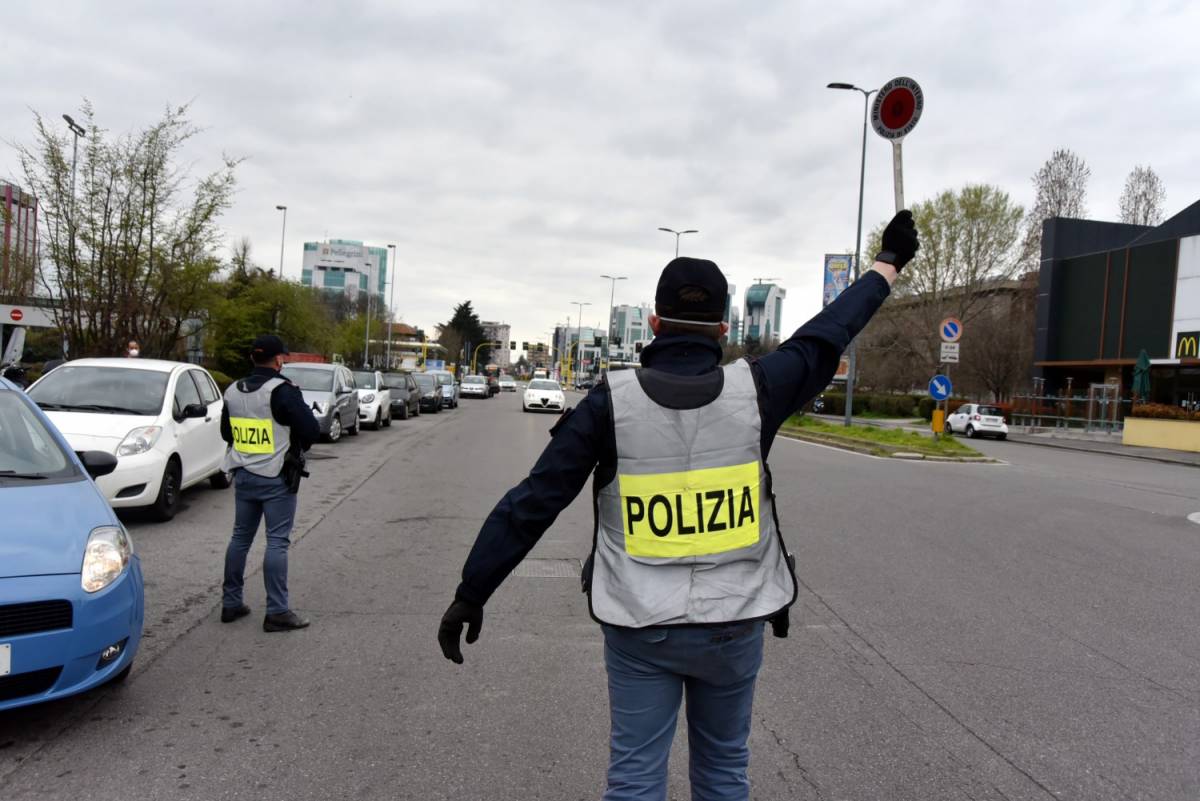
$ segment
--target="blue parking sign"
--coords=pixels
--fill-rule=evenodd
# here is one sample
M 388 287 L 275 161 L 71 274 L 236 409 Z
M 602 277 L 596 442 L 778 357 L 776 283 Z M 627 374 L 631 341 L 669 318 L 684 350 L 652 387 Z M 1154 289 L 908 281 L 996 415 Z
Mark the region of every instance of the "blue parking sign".
M 943 401 L 950 397 L 952 390 L 952 384 L 949 378 L 941 373 L 933 377 L 929 383 L 929 393 L 932 398 L 937 401 Z

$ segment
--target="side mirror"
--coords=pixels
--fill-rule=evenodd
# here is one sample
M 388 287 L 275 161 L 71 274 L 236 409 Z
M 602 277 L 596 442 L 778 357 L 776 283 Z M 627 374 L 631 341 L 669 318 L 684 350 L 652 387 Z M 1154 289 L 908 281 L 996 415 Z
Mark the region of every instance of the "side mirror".
M 118 461 L 115 456 L 107 452 L 94 450 L 76 453 L 88 474 L 94 479 L 110 474 L 116 469 Z
M 183 419 L 197 419 L 206 417 L 208 413 L 207 406 L 201 403 L 193 403 L 183 407 Z

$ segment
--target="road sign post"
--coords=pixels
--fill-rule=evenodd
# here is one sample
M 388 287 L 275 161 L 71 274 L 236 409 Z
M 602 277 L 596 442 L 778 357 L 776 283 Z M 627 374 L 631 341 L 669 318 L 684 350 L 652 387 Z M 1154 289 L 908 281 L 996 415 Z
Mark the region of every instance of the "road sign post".
M 899 77 L 884 84 L 876 95 L 871 114 L 871 120 L 875 131 L 882 137 L 891 141 L 893 146 L 893 164 L 896 212 L 904 208 L 902 141 L 916 125 L 923 111 L 924 97 L 919 84 L 911 78 Z

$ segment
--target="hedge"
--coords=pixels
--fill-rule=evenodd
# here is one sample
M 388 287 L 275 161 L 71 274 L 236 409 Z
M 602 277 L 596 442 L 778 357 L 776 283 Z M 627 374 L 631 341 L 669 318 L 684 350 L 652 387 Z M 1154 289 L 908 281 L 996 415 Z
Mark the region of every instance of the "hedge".
M 1154 403 L 1140 403 L 1133 406 L 1128 416 L 1139 418 L 1182 420 L 1200 420 L 1200 412 L 1193 412 L 1182 406 Z

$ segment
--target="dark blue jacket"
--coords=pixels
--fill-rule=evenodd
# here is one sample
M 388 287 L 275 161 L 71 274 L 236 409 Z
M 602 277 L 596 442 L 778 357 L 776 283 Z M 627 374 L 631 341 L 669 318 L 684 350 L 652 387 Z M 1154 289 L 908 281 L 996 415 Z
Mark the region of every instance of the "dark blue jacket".
M 528 477 L 503 497 L 486 520 L 465 563 L 456 597 L 483 605 L 585 485 L 592 472 L 601 487 L 613 479 L 616 468 L 615 440 L 610 416 L 607 386 L 601 381 L 578 407 L 566 412 L 552 430 L 552 437 Z M 890 293 L 888 282 L 876 272 L 868 272 L 773 352 L 753 360 L 752 367 L 763 404 L 763 459 L 781 425 L 828 385 L 849 342 L 859 333 Z M 699 335 L 659 336 L 641 353 L 642 366 L 683 375 L 699 375 L 719 368 L 722 350 L 714 340 Z
M 298 444 L 301 449 L 306 451 L 320 438 L 320 428 L 310 408 L 304 400 L 301 391 L 284 376 L 272 368 L 255 366 L 249 376 L 244 379 L 251 390 L 256 389 L 271 378 L 281 378 L 286 382 L 278 386 L 272 391 L 270 404 L 273 417 L 278 423 L 289 427 L 292 441 Z M 233 444 L 232 431 L 229 421 L 228 408 L 224 406 L 220 423 L 221 436 L 227 444 Z

